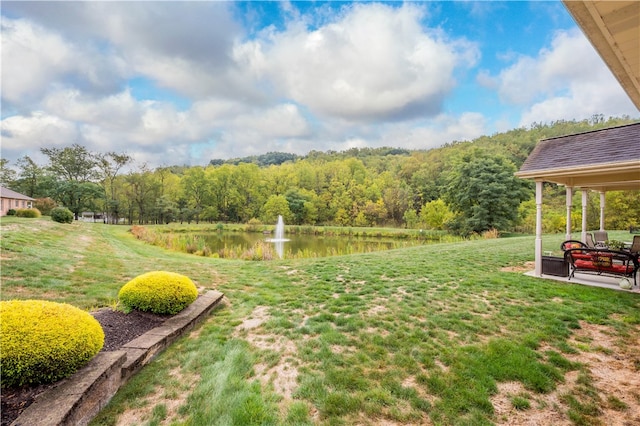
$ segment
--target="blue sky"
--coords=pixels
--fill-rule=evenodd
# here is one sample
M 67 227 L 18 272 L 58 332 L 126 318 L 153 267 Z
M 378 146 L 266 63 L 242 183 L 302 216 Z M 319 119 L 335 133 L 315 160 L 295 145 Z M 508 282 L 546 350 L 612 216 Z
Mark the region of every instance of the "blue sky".
M 43 163 L 40 148 L 81 144 L 96 152 L 128 152 L 139 165 L 206 165 L 211 159 L 239 157 L 277 151 L 296 153 L 386 146 L 423 149 L 541 122 L 590 118 L 593 114 L 639 116 L 635 107 L 559 1 L 331 2 L 203 2 L 134 1 L 130 2 L 2 2 L 2 157 L 12 162 L 25 155 Z

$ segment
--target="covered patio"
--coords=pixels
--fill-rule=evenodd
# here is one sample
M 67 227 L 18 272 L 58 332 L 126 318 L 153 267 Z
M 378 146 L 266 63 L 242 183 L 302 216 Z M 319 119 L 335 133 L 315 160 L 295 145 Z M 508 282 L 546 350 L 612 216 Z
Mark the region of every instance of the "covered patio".
M 543 204 L 543 182 L 549 182 L 564 186 L 566 190 L 566 240 L 572 239 L 572 226 L 571 215 L 574 191 L 578 190 L 582 192 L 582 220 L 580 241 L 586 241 L 587 223 L 588 191 L 594 191 L 600 194 L 600 230 L 605 231 L 605 195 L 607 191 L 640 190 L 640 122 L 627 125 L 543 140 L 539 142 L 516 175 L 521 178 L 536 180 L 536 217 L 535 268 L 533 274 L 538 277 L 542 276 L 542 226 Z
M 566 187 L 566 239 L 571 239 L 571 215 L 573 194 L 576 189 L 582 192 L 582 222 L 580 240 L 586 241 L 588 191 L 594 191 L 600 194 L 600 231 L 605 229 L 605 195 L 607 191 L 623 190 L 640 190 L 640 122 L 629 125 L 544 140 L 539 142 L 516 176 L 526 179 L 533 179 L 536 183 L 536 212 L 535 268 L 532 274 L 538 277 L 542 276 L 542 246 L 543 182 L 551 182 Z M 591 0 L 562 0 L 565 6 L 585 35 L 602 58 L 636 107 L 640 111 L 640 4 L 637 0 L 617 1 Z M 597 282 L 605 286 L 615 286 L 605 282 L 605 278 L 598 276 Z M 585 284 L 594 285 L 593 277 L 584 277 Z M 577 276 L 570 282 L 579 282 L 583 276 Z

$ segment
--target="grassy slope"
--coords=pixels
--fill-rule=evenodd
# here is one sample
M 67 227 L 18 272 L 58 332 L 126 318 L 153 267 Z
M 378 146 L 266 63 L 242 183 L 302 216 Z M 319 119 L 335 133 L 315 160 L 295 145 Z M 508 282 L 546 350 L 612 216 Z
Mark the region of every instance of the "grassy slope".
M 329 258 L 266 262 L 227 261 L 171 252 L 135 241 L 124 227 L 77 223 L 65 226 L 43 219 L 2 219 L 2 298 L 39 298 L 67 302 L 86 309 L 115 304 L 118 289 L 129 279 L 148 270 L 169 270 L 190 276 L 199 286 L 223 291 L 228 299 L 196 334 L 177 343 L 126 385 L 93 424 L 115 424 L 117 414 L 147 405 L 150 411 L 145 424 L 157 424 L 168 416 L 176 424 L 208 425 L 219 424 L 331 424 L 376 423 L 377 418 L 408 425 L 429 420 L 437 424 L 491 424 L 495 419 L 489 397 L 496 392 L 498 381 L 521 381 L 529 393 L 522 398 L 534 400 L 536 394 L 554 390 L 567 371 L 581 368 L 567 361 L 562 355 L 576 350 L 566 340 L 581 321 L 611 325 L 623 342 L 634 342 L 640 332 L 640 298 L 635 294 L 545 281 L 501 270 L 504 266 L 521 265 L 533 257 L 533 237 L 525 237 L 432 245 L 371 254 Z M 279 367 L 299 372 L 291 398 L 284 398 L 274 389 L 275 384 L 258 381 L 258 372 Z M 237 328 L 259 306 L 267 313 L 266 322 L 256 329 L 238 332 Z M 571 419 L 578 423 L 595 419 L 598 414 L 578 407 Z M 545 250 L 556 249 L 563 237 L 551 236 L 545 240 Z M 181 400 L 181 407 L 175 412 L 169 409 L 168 400 Z M 160 402 L 149 403 L 149 394 Z M 536 352 L 541 345 L 551 349 Z

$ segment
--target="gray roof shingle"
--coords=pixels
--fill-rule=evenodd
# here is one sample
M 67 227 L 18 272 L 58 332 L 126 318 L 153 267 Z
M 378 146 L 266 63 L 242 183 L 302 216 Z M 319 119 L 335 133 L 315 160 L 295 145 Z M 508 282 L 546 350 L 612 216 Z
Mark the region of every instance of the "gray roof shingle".
M 627 162 L 635 160 L 640 161 L 640 122 L 632 124 L 571 135 L 546 139 L 540 141 L 520 168 L 520 172 L 556 169 L 567 169 L 592 165 L 621 162 Z
M 27 196 L 6 188 L 0 186 L 0 197 L 5 198 L 18 199 L 23 200 L 36 201 L 32 198 Z

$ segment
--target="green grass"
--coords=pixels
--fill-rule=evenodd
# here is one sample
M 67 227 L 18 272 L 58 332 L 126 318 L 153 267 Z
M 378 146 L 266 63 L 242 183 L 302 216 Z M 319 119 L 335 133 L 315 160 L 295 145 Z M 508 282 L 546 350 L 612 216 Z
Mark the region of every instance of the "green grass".
M 189 276 L 200 287 L 221 290 L 229 301 L 215 310 L 194 335 L 179 340 L 123 387 L 92 424 L 115 425 L 119 414 L 141 406 L 149 411 L 144 424 L 235 425 L 375 424 L 379 420 L 401 424 L 491 424 L 497 420 L 490 400 L 501 382 L 519 381 L 526 391 L 510 399 L 514 408 L 527 411 L 538 396 L 555 391 L 567 372 L 580 371 L 579 387 L 561 397 L 566 417 L 578 425 L 598 421 L 603 406 L 626 409 L 616 397 L 597 398 L 588 374 L 566 356 L 584 348 L 597 351 L 597 342 L 576 342 L 569 339 L 582 321 L 610 326 L 624 344 L 631 344 L 640 333 L 640 299 L 637 294 L 559 283 L 501 271 L 504 266 L 519 266 L 533 259 L 533 236 L 436 244 L 360 255 L 254 262 L 216 259 L 168 251 L 136 240 L 125 227 L 82 223 L 60 224 L 44 219 L 2 219 L 2 299 L 35 298 L 68 302 L 85 309 L 115 305 L 118 289 L 133 277 L 152 270 L 168 270 Z M 278 372 L 265 381 L 261 372 L 284 365 L 297 370 L 290 397 L 283 397 L 278 387 Z M 259 327 L 241 332 L 235 330 L 258 307 L 266 308 L 267 318 Z M 555 250 L 563 239 L 562 235 L 545 236 L 543 250 Z M 161 395 L 160 401 L 151 401 L 152 395 Z M 623 240 L 625 233 L 610 233 Z M 176 399 L 178 408 L 170 408 Z

